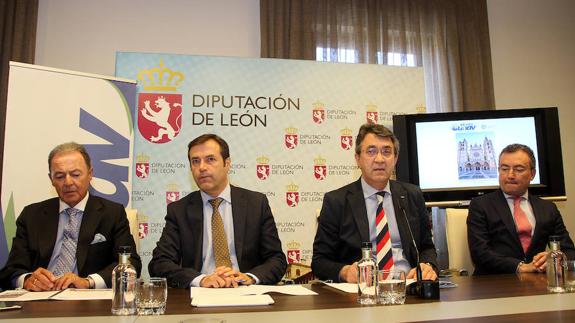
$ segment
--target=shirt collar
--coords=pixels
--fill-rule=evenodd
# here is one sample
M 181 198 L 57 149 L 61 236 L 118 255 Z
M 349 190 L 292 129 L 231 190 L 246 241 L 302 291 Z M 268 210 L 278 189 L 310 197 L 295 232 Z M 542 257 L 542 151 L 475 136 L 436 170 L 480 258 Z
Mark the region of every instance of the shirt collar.
M 504 192 L 503 193 L 506 199 L 510 199 L 513 200 L 517 197 L 508 194 Z M 522 198 L 528 201 L 528 191 L 527 191 L 520 197 L 524 197 Z
M 73 208 L 78 210 L 84 212 L 87 202 L 87 201 L 89 197 L 89 193 L 87 193 L 83 199 L 77 204 L 73 207 Z M 71 207 L 66 203 L 60 199 L 59 200 L 59 213 L 60 213 L 69 208 Z
M 222 198 L 223 200 L 231 204 L 231 191 L 230 184 L 228 183 L 225 188 L 218 196 L 214 197 L 200 190 L 200 192 L 202 199 L 204 205 L 210 201 L 211 200 L 218 197 Z
M 361 184 L 364 197 L 364 199 L 367 199 L 373 196 L 377 193 L 381 191 L 379 190 L 375 189 L 366 182 L 362 176 L 361 178 Z M 390 183 L 389 179 L 386 185 L 386 186 L 382 191 L 384 191 L 391 195 L 390 187 Z

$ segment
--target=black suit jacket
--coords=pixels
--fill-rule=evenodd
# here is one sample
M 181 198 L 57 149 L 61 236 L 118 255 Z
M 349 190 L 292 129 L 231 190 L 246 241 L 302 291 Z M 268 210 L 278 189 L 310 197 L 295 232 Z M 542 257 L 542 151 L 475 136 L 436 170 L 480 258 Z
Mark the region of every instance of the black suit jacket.
M 531 243 L 526 253 L 523 250 L 516 229 L 512 213 L 501 190 L 496 191 L 474 199 L 470 202 L 467 224 L 468 242 L 471 256 L 475 266 L 475 275 L 505 273 L 515 273 L 518 265 L 522 261 L 529 263 L 537 253 L 544 251 L 550 236 L 557 235 L 561 237 L 561 248 L 566 254 L 569 259 L 575 259 L 574 245 L 564 224 L 560 213 L 554 203 L 540 199 L 536 196 L 530 194 L 529 198 L 536 221 Z
M 343 266 L 353 263 L 361 258 L 361 243 L 370 241 L 367 212 L 360 179 L 337 190 L 329 192 L 325 194 L 319 219 L 319 223 L 313 247 L 312 270 L 317 277 L 323 280 L 339 281 L 339 273 Z M 429 218 L 422 193 L 417 186 L 395 181 L 390 181 L 390 189 L 404 255 L 412 268 L 417 265 L 417 253 L 413 244 L 401 205 L 399 201 L 401 197 L 405 197 L 405 213 L 408 219 L 419 252 L 420 262 L 429 262 L 437 269 L 436 253 L 431 234 Z
M 236 254 L 240 271 L 250 273 L 258 277 L 261 284 L 275 284 L 282 278 L 287 267 L 287 263 L 281 245 L 272 213 L 265 195 L 237 187 L 231 186 L 232 211 Z M 201 274 L 203 251 L 203 207 L 200 191 L 194 191 L 179 201 L 168 204 L 164 229 L 155 249 L 148 268 L 151 276 L 167 277 L 168 283 L 171 287 L 187 288 L 195 277 Z
M 117 203 L 90 194 L 83 215 L 78 240 L 76 255 L 77 259 L 78 275 L 84 278 L 90 274 L 99 274 L 105 281 L 108 287 L 111 287 L 111 272 L 118 262 L 118 247 L 123 246 L 132 246 L 131 264 L 141 273 L 141 261 L 136 252 L 135 244 L 129 230 L 129 225 L 124 207 Z M 25 273 L 32 272 L 40 267 L 47 268 L 51 258 L 57 235 L 59 216 L 59 198 L 53 198 L 44 201 L 26 206 L 22 211 L 16 222 L 17 229 L 6 266 L 0 271 L 0 281 L 5 289 L 13 288 L 11 280 Z M 91 244 L 97 232 L 106 238 L 105 242 Z

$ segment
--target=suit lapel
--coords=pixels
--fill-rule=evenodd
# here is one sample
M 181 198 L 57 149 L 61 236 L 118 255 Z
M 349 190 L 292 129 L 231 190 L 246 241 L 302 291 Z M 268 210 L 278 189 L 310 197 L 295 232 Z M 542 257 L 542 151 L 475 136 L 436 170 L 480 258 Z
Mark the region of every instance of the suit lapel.
M 104 207 L 100 201 L 93 196 L 89 196 L 85 209 L 82 216 L 82 222 L 80 228 L 76 253 L 78 273 L 82 272 L 87 259 L 88 250 L 93 239 L 102 217 L 104 214 Z
M 183 238 L 187 241 L 192 240 L 185 244 L 189 246 L 194 246 L 193 257 L 194 268 L 200 271 L 202 267 L 203 245 L 203 220 L 204 216 L 203 211 L 203 204 L 200 191 L 194 191 L 190 199 L 190 203 L 186 206 L 186 211 L 189 224 L 189 229 L 192 233 L 188 236 Z
M 39 230 L 39 248 L 40 258 L 43 263 L 41 266 L 47 267 L 51 258 L 56 240 L 57 236 L 58 227 L 59 221 L 59 201 L 56 197 L 55 199 L 50 199 L 46 208 L 44 208 L 42 217 L 43 221 L 42 225 L 43 229 Z
M 242 249 L 243 245 L 245 227 L 247 219 L 248 212 L 248 208 L 247 199 L 243 196 L 242 192 L 235 188 L 236 187 L 231 186 L 232 212 L 234 231 L 234 241 L 236 256 L 238 262 L 238 266 L 241 266 L 242 253 Z
M 367 212 L 365 201 L 361 184 L 361 180 L 357 180 L 354 184 L 348 191 L 347 198 L 350 207 L 358 229 L 361 238 L 360 242 L 366 241 L 370 241 L 369 225 L 368 221 Z
M 541 237 L 542 231 L 542 225 L 537 226 L 537 223 L 541 224 L 544 220 L 542 219 L 543 209 L 539 199 L 533 195 L 529 195 L 529 201 L 531 205 L 536 224 L 534 229 L 530 245 L 528 248 L 526 255 L 530 253 L 534 241 L 538 241 L 545 240 Z
M 513 215 L 509 207 L 506 197 L 500 189 L 496 197 L 499 200 L 494 204 L 497 210 L 496 214 L 499 215 L 502 221 L 513 238 L 514 244 L 516 248 L 520 253 L 524 253 L 517 231 L 513 217 Z
M 412 214 L 409 208 L 408 194 L 402 186 L 395 182 L 390 180 L 390 187 L 391 193 L 394 209 L 395 215 L 395 219 L 397 224 L 403 251 L 404 255 L 411 265 L 417 261 L 417 256 L 414 249 L 413 244 L 406 217 Z M 405 196 L 405 216 L 402 209 L 401 209 L 399 200 L 401 196 Z

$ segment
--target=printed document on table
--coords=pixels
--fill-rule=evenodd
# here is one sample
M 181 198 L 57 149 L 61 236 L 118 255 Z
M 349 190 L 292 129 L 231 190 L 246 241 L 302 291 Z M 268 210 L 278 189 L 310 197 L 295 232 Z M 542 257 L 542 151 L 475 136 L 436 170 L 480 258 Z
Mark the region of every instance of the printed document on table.
M 0 293 L 0 301 L 16 301 L 20 302 L 24 301 L 47 300 L 51 298 L 54 295 L 60 292 L 60 291 L 33 292 L 22 289 L 16 290 L 10 290 Z
M 56 295 L 52 296 L 51 299 L 60 300 L 110 300 L 114 297 L 111 289 L 79 289 L 69 288 Z
M 234 306 L 253 306 L 270 305 L 274 303 L 274 300 L 268 295 L 230 295 L 210 296 L 204 295 L 194 297 L 191 303 L 192 306 L 201 307 L 211 307 Z
M 235 288 L 226 288 L 220 289 L 196 287 L 190 287 L 190 297 L 193 298 L 200 296 L 233 296 L 256 295 L 260 295 L 271 292 L 275 292 L 290 295 L 299 296 L 316 295 L 318 294 L 300 285 L 286 285 L 280 286 L 258 285 L 252 285 L 248 286 L 242 286 Z

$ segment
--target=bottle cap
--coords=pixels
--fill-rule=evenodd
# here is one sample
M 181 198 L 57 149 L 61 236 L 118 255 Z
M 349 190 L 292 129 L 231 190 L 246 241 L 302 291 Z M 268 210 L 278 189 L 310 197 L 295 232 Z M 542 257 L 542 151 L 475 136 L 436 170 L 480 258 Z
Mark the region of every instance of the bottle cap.
M 560 237 L 561 236 L 553 235 L 551 236 L 549 236 L 549 241 L 552 242 L 559 242 L 561 240 Z
M 131 246 L 120 246 L 118 249 L 118 253 L 121 254 L 131 254 Z
M 372 243 L 370 242 L 363 242 L 361 248 L 364 249 L 372 249 Z

